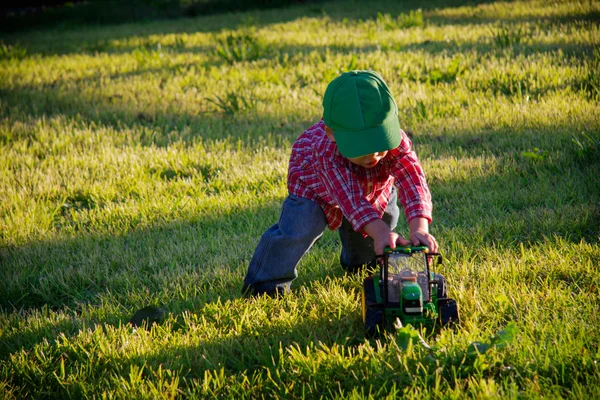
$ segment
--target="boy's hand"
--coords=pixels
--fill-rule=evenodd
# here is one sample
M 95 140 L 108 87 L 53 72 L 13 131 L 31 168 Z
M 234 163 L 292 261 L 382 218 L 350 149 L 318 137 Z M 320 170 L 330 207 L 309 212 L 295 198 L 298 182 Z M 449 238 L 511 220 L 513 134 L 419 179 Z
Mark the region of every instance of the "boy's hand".
M 376 255 L 383 255 L 385 247 L 389 247 L 393 249 L 398 245 L 407 246 L 411 244 L 411 242 L 391 230 L 387 224 L 382 220 L 374 220 L 366 225 L 363 229 L 374 241 L 374 249 Z
M 424 245 L 428 247 L 431 252 L 438 252 L 438 246 L 435 237 L 430 234 L 428 230 L 428 220 L 424 218 L 414 218 L 409 222 L 410 230 L 410 242 L 415 246 Z

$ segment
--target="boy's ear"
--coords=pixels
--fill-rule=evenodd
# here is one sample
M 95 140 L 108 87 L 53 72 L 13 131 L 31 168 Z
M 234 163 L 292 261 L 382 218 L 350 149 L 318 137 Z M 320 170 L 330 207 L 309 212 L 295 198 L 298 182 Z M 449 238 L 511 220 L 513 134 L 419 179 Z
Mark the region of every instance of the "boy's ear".
M 327 126 L 325 126 L 325 131 L 328 138 L 333 142 L 335 142 L 335 139 L 334 134 L 332 129 Z

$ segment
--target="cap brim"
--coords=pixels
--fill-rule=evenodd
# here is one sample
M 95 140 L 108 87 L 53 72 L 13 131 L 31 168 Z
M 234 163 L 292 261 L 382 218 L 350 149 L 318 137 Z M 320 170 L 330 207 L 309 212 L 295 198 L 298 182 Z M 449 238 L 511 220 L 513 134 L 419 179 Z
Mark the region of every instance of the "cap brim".
M 373 128 L 357 131 L 347 131 L 340 129 L 333 129 L 336 143 L 341 154 L 347 158 L 354 158 L 366 155 L 390 150 L 399 146 L 401 141 L 400 126 L 397 114 L 388 119 L 381 125 Z

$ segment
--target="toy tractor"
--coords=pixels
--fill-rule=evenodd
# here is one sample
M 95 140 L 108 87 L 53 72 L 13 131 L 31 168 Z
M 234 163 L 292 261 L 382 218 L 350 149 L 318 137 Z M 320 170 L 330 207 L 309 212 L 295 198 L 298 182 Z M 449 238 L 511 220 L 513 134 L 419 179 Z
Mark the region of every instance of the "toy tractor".
M 409 324 L 417 328 L 421 326 L 430 329 L 459 323 L 458 307 L 456 301 L 447 297 L 445 278 L 429 268 L 442 263 L 442 256 L 438 253 L 430 253 L 425 245 L 415 247 L 398 247 L 394 249 L 386 248 L 384 254 L 376 257 L 379 273 L 367 277 L 363 282 L 362 305 L 362 314 L 367 336 L 374 336 L 399 318 L 401 324 Z

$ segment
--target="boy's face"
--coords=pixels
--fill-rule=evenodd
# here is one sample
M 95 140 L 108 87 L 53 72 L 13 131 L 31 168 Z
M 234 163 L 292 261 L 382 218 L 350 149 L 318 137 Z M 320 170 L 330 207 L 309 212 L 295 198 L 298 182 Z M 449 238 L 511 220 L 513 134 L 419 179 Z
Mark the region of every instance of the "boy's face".
M 348 158 L 349 161 L 357 165 L 361 166 L 365 168 L 373 168 L 387 155 L 388 151 L 379 152 L 370 154 L 354 158 Z M 325 127 L 326 134 L 331 141 L 335 142 L 335 138 L 332 129 L 326 126 Z
M 360 157 L 352 158 L 348 158 L 348 160 L 357 165 L 361 166 L 365 168 L 372 168 L 376 166 L 382 158 L 383 158 L 387 155 L 388 151 L 380 152 L 365 155 Z

